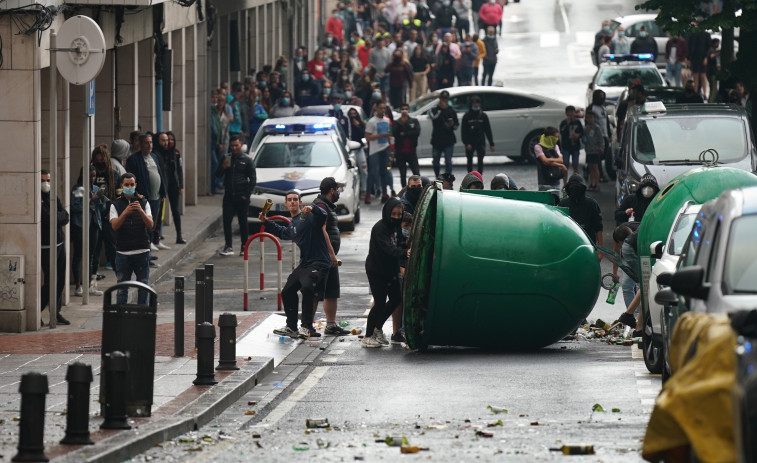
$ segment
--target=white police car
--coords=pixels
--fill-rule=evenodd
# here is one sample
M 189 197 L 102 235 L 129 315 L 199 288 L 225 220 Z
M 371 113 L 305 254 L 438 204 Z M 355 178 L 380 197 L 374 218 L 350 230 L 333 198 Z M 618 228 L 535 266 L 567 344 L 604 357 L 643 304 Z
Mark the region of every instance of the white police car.
M 351 231 L 360 220 L 359 199 L 359 180 L 357 167 L 354 156 L 350 151 L 360 147 L 359 143 L 346 140 L 334 117 L 292 117 L 268 120 L 255 137 L 250 153 L 256 169 L 257 183 L 250 200 L 249 222 L 259 222 L 257 217 L 262 207 L 269 198 L 274 202 L 268 215 L 288 216 L 289 212 L 285 206 L 285 194 L 292 189 L 300 191 L 304 206 L 309 204 L 318 196 L 321 180 L 326 177 L 334 177 L 336 181 L 346 185 L 336 204 L 336 211 L 341 229 Z
M 628 86 L 629 82 L 639 83 L 645 87 L 651 87 L 668 86 L 658 67 L 652 62 L 653 54 L 610 54 L 603 57 L 607 60 L 602 62 L 589 85 L 586 94 L 587 106 L 591 104 L 593 92 L 597 90 L 604 90 L 606 97 L 606 105 L 615 104 L 621 94 Z

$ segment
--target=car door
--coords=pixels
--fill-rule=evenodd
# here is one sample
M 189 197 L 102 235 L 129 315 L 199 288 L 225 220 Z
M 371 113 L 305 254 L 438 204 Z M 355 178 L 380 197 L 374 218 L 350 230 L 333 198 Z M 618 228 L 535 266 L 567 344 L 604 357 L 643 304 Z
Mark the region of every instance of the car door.
M 421 131 L 418 140 L 417 151 L 417 155 L 419 158 L 424 157 L 432 157 L 431 135 L 433 130 L 432 121 L 429 115 L 429 111 L 436 106 L 438 100 L 434 100 L 433 102 L 416 113 L 411 115 L 419 121 Z
M 543 124 L 539 122 L 538 107 L 542 104 L 537 100 L 525 96 L 502 92 L 482 92 L 481 96 L 484 110 L 488 115 L 492 129 L 497 155 L 505 155 L 518 158 L 521 154 L 521 147 L 524 140 L 532 129 L 537 125 L 543 128 L 548 125 L 556 125 L 558 121 Z

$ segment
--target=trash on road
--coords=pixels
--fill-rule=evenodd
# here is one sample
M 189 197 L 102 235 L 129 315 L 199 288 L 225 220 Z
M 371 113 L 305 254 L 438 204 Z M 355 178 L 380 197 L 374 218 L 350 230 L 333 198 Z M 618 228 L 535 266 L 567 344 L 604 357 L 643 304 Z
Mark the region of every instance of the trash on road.
M 427 451 L 430 449 L 428 448 L 424 448 L 416 446 L 402 445 L 401 448 L 401 453 L 404 454 L 412 454 L 417 453 L 421 451 Z
M 311 429 L 314 428 L 326 428 L 330 427 L 328 420 L 328 419 L 324 418 L 322 419 L 306 419 L 306 427 Z
M 309 444 L 304 442 L 298 444 L 293 446 L 292 449 L 295 451 L 306 451 L 310 450 Z
M 383 439 L 377 439 L 376 442 L 378 443 L 383 442 L 390 446 L 396 447 L 400 447 L 404 445 L 409 445 L 408 439 L 404 436 L 388 436 Z
M 600 404 L 596 403 L 595 403 L 592 408 L 592 411 L 599 412 L 603 412 L 605 411 L 603 407 Z
M 494 437 L 494 434 L 490 432 L 486 432 L 481 430 L 476 430 L 475 434 L 477 437 L 490 438 Z
M 501 419 L 496 422 L 490 423 L 487 424 L 487 427 L 490 427 L 503 426 L 503 423 Z
M 503 413 L 507 414 L 508 412 L 508 410 L 504 408 L 500 407 L 495 407 L 490 405 L 486 407 L 493 413 L 496 414 Z
M 593 445 L 582 444 L 574 445 L 566 444 L 558 448 L 550 448 L 550 451 L 560 452 L 566 455 L 594 455 L 595 453 Z

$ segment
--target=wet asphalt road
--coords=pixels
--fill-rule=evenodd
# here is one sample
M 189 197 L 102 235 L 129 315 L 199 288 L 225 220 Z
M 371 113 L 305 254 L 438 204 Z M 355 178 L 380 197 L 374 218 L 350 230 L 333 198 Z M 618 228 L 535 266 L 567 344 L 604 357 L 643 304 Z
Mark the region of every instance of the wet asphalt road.
M 632 357 L 632 347 L 608 345 L 598 340 L 567 340 L 532 353 L 507 353 L 457 348 L 433 348 L 426 352 L 412 352 L 398 345 L 380 349 L 361 349 L 355 336 L 300 343 L 272 374 L 215 420 L 196 432 L 167 442 L 137 457 L 133 461 L 289 461 L 302 458 L 321 461 L 395 461 L 399 458 L 444 461 L 548 461 L 566 458 L 584 461 L 641 461 L 640 452 L 647 420 L 660 385 L 660 377 L 648 374 L 641 359 Z M 507 7 L 505 34 L 500 40 L 502 55 L 496 76 L 507 85 L 555 97 L 583 107 L 585 90 L 594 69 L 588 61 L 588 49 L 602 19 L 633 13 L 633 1 L 602 2 L 582 0 L 525 0 Z M 337 318 L 350 322 L 350 327 L 362 327 L 371 299 L 364 270 L 370 228 L 380 216 L 380 203 L 362 207 L 362 221 L 354 232 L 342 234 L 341 296 Z M 242 311 L 242 258 L 217 256 L 223 240 L 220 230 L 177 266 L 174 274 L 187 276 L 187 319 L 193 318 L 193 269 L 205 263 L 215 264 L 215 311 Z M 490 158 L 483 175 L 486 186 L 497 172 L 505 172 L 529 190 L 536 187 L 536 167 Z M 276 311 L 274 249 L 267 246 L 266 290 L 250 293 L 250 310 Z M 602 184 L 602 192 L 594 195 L 603 210 L 605 243 L 612 243 L 614 194 L 610 184 Z M 608 306 L 604 289 L 589 319 L 615 320 L 623 309 L 622 304 Z M 594 444 L 596 456 L 569 457 L 549 450 L 565 444 Z M 414 455 L 400 455 L 400 449 L 379 441 L 388 436 L 405 437 L 411 445 L 429 449 Z M 483 327 L 480 336 L 503 336 L 511 329 L 539 330 L 534 327 Z M 157 284 L 161 304 L 172 304 L 171 278 Z M 328 418 L 330 429 L 306 429 L 307 418 Z M 257 257 L 250 261 L 250 287 L 258 287 Z M 291 257 L 289 244 L 284 244 L 284 279 L 289 272 Z M 464 158 L 455 158 L 458 182 L 464 175 Z M 422 165 L 422 175 L 432 176 L 430 164 Z M 602 261 L 603 273 L 611 271 L 610 263 Z M 496 415 L 487 406 L 508 410 Z M 605 412 L 591 411 L 599 403 Z

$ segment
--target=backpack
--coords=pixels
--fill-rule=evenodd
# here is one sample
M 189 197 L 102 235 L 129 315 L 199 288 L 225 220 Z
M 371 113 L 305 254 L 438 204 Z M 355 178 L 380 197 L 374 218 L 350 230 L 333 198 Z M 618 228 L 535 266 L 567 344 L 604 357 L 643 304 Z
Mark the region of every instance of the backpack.
M 550 185 L 555 183 L 563 178 L 563 170 L 559 166 L 551 165 L 547 165 L 542 163 L 541 165 L 542 173 L 545 183 Z M 543 147 L 544 155 L 548 158 L 558 158 L 558 156 L 555 149 L 544 149 Z

